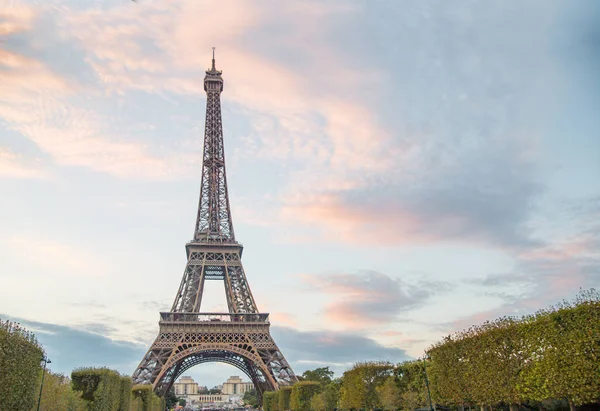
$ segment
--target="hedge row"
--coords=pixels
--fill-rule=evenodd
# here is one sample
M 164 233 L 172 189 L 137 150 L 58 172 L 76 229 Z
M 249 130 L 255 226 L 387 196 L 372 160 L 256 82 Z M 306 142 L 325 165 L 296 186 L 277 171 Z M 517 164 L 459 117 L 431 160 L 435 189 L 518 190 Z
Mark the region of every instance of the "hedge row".
M 153 391 L 152 385 L 134 385 L 131 391 L 133 396 L 131 404 L 130 411 L 163 411 L 165 408 L 165 399 L 157 396 Z
M 565 303 L 523 318 L 502 318 L 476 326 L 448 337 L 428 350 L 427 368 L 431 381 L 432 396 L 437 403 L 447 405 L 513 405 L 555 399 L 567 399 L 571 407 L 600 401 L 600 297 L 593 289 L 579 294 L 574 303 Z
M 263 393 L 263 411 L 278 411 L 279 409 L 279 396 L 278 392 L 274 391 L 268 391 Z
M 84 368 L 73 371 L 72 376 L 72 383 L 73 389 L 81 393 L 81 397 L 88 402 L 88 411 L 163 411 L 165 407 L 165 399 L 159 397 L 154 393 L 151 385 L 137 385 L 132 387 L 132 383 L 130 377 L 126 376 L 121 376 L 118 372 L 105 368 Z
M 286 411 L 290 410 L 290 401 L 291 395 L 293 388 L 292 386 L 282 386 L 279 391 L 278 394 L 278 407 L 279 411 Z
M 0 410 L 27 410 L 33 407 L 37 398 L 36 394 L 39 388 L 39 380 L 42 368 L 41 363 L 44 353 L 42 348 L 33 335 L 16 323 L 0 321 Z
M 295 411 L 307 411 L 311 410 L 311 401 L 313 396 L 317 394 L 321 391 L 321 386 L 318 382 L 312 381 L 300 381 L 292 386 L 292 391 L 290 397 L 290 408 Z

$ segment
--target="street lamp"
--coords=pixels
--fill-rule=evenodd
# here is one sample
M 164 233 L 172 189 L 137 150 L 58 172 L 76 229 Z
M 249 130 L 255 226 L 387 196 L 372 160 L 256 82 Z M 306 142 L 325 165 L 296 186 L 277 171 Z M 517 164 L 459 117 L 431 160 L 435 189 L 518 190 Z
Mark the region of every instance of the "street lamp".
M 44 362 L 42 378 L 39 396 L 38 400 L 37 411 L 41 410 L 40 409 L 41 400 L 43 387 L 45 373 L 46 365 L 52 362 L 45 356 L 43 356 L 41 360 L 43 362 Z

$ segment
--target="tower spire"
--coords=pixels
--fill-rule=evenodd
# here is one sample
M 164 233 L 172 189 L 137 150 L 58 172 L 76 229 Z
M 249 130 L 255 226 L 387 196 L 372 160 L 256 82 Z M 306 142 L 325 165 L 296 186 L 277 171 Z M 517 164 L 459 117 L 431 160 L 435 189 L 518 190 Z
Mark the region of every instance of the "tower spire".
M 212 69 L 210 70 L 215 71 L 216 71 L 215 62 L 215 47 L 212 47 Z

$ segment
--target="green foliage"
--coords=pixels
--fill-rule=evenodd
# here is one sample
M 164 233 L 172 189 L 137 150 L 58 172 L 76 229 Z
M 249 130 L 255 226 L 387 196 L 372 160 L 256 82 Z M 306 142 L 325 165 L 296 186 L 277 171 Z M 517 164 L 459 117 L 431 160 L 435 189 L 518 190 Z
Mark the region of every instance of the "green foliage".
M 313 381 L 301 381 L 292 386 L 292 392 L 290 398 L 290 406 L 293 411 L 309 411 L 311 408 L 311 400 L 313 396 L 319 393 L 321 388 L 320 383 Z
M 311 399 L 310 403 L 311 407 L 310 409 L 313 411 L 326 411 L 326 407 L 325 402 L 323 397 L 323 393 L 319 393 L 319 394 L 314 395 Z
M 397 365 L 394 371 L 394 381 L 397 385 L 399 392 L 399 406 L 403 409 L 414 409 L 428 406 L 428 402 L 424 363 L 421 361 L 407 361 Z M 387 406 L 391 406 L 393 403 L 389 396 L 387 391 Z M 392 390 L 390 386 L 387 390 Z M 389 382 L 386 379 L 386 384 Z M 383 406 L 386 404 L 382 402 Z
M 180 398 L 179 401 L 179 405 L 184 406 L 185 406 L 187 402 L 185 398 Z
M 87 411 L 87 403 L 79 395 L 71 389 L 71 384 L 69 378 L 63 375 L 54 373 L 47 371 L 45 375 L 40 406 L 40 411 L 68 410 L 66 411 Z
M 377 393 L 379 397 L 379 402 L 384 410 L 398 410 L 401 406 L 401 391 L 396 382 L 396 378 L 390 375 L 382 385 L 376 388 Z M 411 407 L 412 410 L 417 407 Z
M 278 392 L 278 407 L 279 411 L 286 411 L 290 410 L 290 399 L 293 387 L 291 386 L 282 386 Z
M 389 362 L 365 362 L 355 364 L 353 368 L 345 372 L 342 378 L 342 385 L 340 391 L 340 400 L 341 408 L 346 409 L 371 409 L 376 408 L 380 405 L 377 387 L 383 384 L 392 373 L 394 367 Z
M 152 385 L 134 385 L 131 391 L 132 395 L 132 399 L 130 403 L 130 410 L 134 411 L 163 411 L 165 407 L 165 399 L 154 394 Z
M 527 339 L 532 348 L 529 356 L 530 360 L 520 375 L 518 389 L 523 396 L 539 401 L 551 398 L 566 398 L 575 406 L 600 401 L 600 299 L 598 294 L 591 290 L 580 294 L 574 304 L 564 303 L 550 310 L 539 312 L 528 328 Z
M 277 411 L 274 407 L 276 401 L 278 406 L 278 393 L 273 391 L 266 391 L 268 392 L 264 392 L 262 397 L 263 401 L 263 410 L 266 411 Z
M 34 335 L 23 328 L 18 324 L 7 321 L 5 322 L 0 321 L 0 410 L 28 410 L 36 404 L 40 381 L 42 368 L 40 364 L 44 353 L 42 348 L 38 343 Z
M 246 391 L 242 399 L 244 403 L 245 404 L 254 408 L 259 406 L 258 405 L 259 403 L 257 391 L 253 389 L 252 390 Z
M 509 404 L 513 408 L 518 404 L 566 398 L 572 406 L 600 401 L 600 295 L 593 289 L 579 294 L 574 303 L 565 303 L 523 318 L 501 318 L 449 336 L 429 349 L 428 372 L 430 376 L 432 393 L 436 402 L 446 405 L 490 405 Z
M 168 409 L 170 409 L 174 407 L 178 404 L 178 399 L 174 392 L 173 387 L 167 394 L 165 397 L 165 404 Z
M 71 375 L 73 389 L 76 391 L 81 391 L 81 398 L 89 402 L 88 405 L 89 411 L 118 411 L 120 406 L 125 400 L 121 401 L 121 396 L 124 395 L 122 378 L 118 372 L 105 368 L 81 368 L 73 371 Z
M 323 404 L 326 410 L 332 410 L 339 407 L 338 406 L 340 396 L 341 380 L 337 379 L 331 382 L 324 387 L 322 393 L 321 393 Z
M 314 381 L 318 382 L 323 386 L 324 386 L 331 382 L 334 375 L 334 372 L 330 370 L 328 366 L 326 367 L 321 367 L 314 370 L 306 370 L 302 375 L 302 380 L 307 381 Z
M 120 383 L 119 404 L 117 410 L 120 411 L 129 411 L 130 401 L 132 389 L 132 379 L 128 376 L 120 376 Z

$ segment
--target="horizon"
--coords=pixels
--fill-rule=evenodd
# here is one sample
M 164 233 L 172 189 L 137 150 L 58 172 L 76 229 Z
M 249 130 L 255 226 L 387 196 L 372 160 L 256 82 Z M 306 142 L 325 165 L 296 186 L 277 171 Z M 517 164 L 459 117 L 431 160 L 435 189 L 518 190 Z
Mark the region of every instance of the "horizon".
M 224 87 L 221 99 L 229 197 L 237 241 L 244 245 L 243 266 L 259 310 L 270 314 L 272 336 L 296 373 L 328 365 L 338 377 L 356 361 L 387 360 L 394 363 L 421 357 L 427 347 L 454 332 L 505 315 L 522 316 L 575 296 L 581 289 L 600 288 L 600 87 L 599 4 L 540 0 L 481 5 L 467 0 L 449 4 L 432 0 L 366 4 L 362 2 L 230 2 L 215 10 L 208 2 L 172 1 L 18 0 L 0 12 L 0 24 L 6 39 L 0 46 L 0 96 L 0 262 L 0 319 L 17 321 L 36 334 L 52 361 L 49 369 L 69 375 L 76 366 L 106 366 L 131 376 L 158 332 L 159 313 L 172 306 L 186 263 L 184 246 L 192 237 L 199 196 L 206 98 L 202 76 L 216 46 L 216 68 L 223 71 Z M 240 371 L 231 365 L 212 363 L 192 367 L 186 374 L 212 388 Z M 228 312 L 222 284 L 206 282 L 202 312 Z

